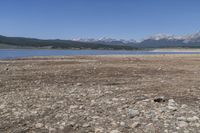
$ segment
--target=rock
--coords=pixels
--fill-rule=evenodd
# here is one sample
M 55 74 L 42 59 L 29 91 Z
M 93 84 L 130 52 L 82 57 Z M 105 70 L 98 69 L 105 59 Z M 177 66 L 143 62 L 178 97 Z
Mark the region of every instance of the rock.
M 34 125 L 36 126 L 34 127 L 38 128 L 42 128 L 44 125 L 42 123 L 38 123 Z
M 162 107 L 158 109 L 160 113 L 162 113 L 167 112 L 167 111 L 166 107 Z
M 113 130 L 109 133 L 119 133 L 121 132 L 117 130 Z
M 187 118 L 182 116 L 183 117 L 178 117 L 177 120 L 180 121 L 186 121 Z
M 178 108 L 177 107 L 169 106 L 168 107 L 169 110 L 176 111 Z
M 194 126 L 196 126 L 198 129 L 200 127 L 200 123 L 195 123 Z
M 134 98 L 136 99 L 134 100 L 138 101 L 142 101 L 146 99 L 148 99 L 148 97 L 144 96 L 138 96 Z
M 70 108 L 70 110 L 78 108 L 78 106 L 76 105 L 71 105 Z
M 178 121 L 177 125 L 182 128 L 183 127 L 187 127 L 188 125 L 188 123 L 184 121 Z
M 112 101 L 118 101 L 120 99 L 116 98 L 112 98 Z
M 56 133 L 56 129 L 51 127 L 48 128 L 49 132 L 50 133 Z
M 183 109 L 187 108 L 188 106 L 186 104 L 182 104 L 181 107 Z
M 95 128 L 95 133 L 103 133 L 104 131 L 104 129 L 102 128 Z
M 145 130 L 145 132 L 150 133 L 156 133 L 155 127 L 154 127 L 153 123 L 148 123 L 150 124 L 146 125 Z
M 138 110 L 130 109 L 129 108 L 128 113 L 129 118 L 133 118 L 140 115 L 140 112 Z
M 126 126 L 125 122 L 120 122 L 120 126 L 125 127 Z
M 85 123 L 81 126 L 85 128 L 90 126 L 90 124 L 89 123 Z
M 172 99 L 171 98 L 168 102 L 168 109 L 174 111 L 176 111 L 178 109 L 177 106 L 176 102 Z
M 82 86 L 82 83 L 77 83 L 76 86 Z
M 160 102 L 166 102 L 166 98 L 163 96 L 159 97 L 154 98 L 154 102 L 162 103 Z
M 169 99 L 168 101 L 168 105 L 172 106 L 176 106 L 176 102 L 172 99 Z
M 168 130 L 166 129 L 163 131 L 166 133 L 168 133 Z
M 0 109 L 3 109 L 7 106 L 5 104 L 1 104 L 0 107 Z
M 196 121 L 200 119 L 198 118 L 200 117 L 195 116 L 187 118 L 187 121 L 190 122 Z
M 113 127 L 117 127 L 118 126 L 116 122 L 114 121 L 112 121 L 111 124 Z
M 136 128 L 139 127 L 140 123 L 139 122 L 135 122 L 129 126 L 132 128 Z
M 95 100 L 91 100 L 90 106 L 91 105 L 92 106 L 96 104 Z
M 190 133 L 190 131 L 186 130 L 184 130 L 183 133 Z

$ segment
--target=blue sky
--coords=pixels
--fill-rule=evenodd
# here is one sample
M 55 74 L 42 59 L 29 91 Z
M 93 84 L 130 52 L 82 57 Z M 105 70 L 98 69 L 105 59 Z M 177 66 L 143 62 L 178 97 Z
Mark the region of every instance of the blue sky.
M 48 39 L 58 38 L 62 39 L 85 38 L 92 38 L 109 37 L 119 39 L 141 39 L 150 35 L 161 33 L 170 34 L 177 34 L 179 35 L 196 32 L 200 30 L 200 0 L 0 0 L 0 34 L 8 36 L 16 36 L 31 37 Z

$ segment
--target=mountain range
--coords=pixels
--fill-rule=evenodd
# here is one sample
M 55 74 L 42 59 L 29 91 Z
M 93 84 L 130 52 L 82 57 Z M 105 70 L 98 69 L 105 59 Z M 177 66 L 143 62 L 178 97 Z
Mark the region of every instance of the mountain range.
M 82 39 L 62 40 L 58 39 L 52 40 L 46 40 L 30 38 L 14 37 L 12 37 L 0 36 L 0 48 L 38 48 L 59 49 L 106 49 L 121 50 L 119 49 L 128 50 L 148 49 L 163 48 L 200 48 L 200 32 L 195 33 L 187 35 L 180 36 L 176 35 L 172 35 L 160 34 L 148 37 L 141 41 L 137 41 L 133 39 L 129 40 L 119 39 L 106 38 L 94 39 Z
M 146 38 L 141 41 L 137 41 L 133 39 L 129 40 L 117 39 L 108 38 L 92 39 L 73 39 L 80 42 L 88 42 L 105 44 L 112 45 L 118 45 L 131 46 L 137 48 L 158 48 L 175 47 L 189 47 L 191 48 L 200 47 L 200 32 L 197 32 L 197 33 L 186 35 L 181 36 L 175 35 L 159 34 Z

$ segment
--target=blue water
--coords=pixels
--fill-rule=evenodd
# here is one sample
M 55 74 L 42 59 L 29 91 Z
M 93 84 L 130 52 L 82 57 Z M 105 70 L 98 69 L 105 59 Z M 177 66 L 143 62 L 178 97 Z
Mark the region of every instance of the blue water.
M 4 59 L 17 58 L 24 57 L 41 56 L 54 56 L 77 55 L 117 55 L 142 55 L 167 54 L 200 54 L 200 52 L 160 52 L 142 51 L 128 51 L 120 50 L 122 51 L 108 50 L 39 50 L 21 49 L 0 49 L 0 59 Z

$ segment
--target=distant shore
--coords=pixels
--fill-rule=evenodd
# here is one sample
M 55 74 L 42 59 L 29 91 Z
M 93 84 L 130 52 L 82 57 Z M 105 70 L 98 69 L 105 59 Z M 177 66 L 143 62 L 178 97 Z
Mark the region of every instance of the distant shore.
M 157 49 L 154 49 L 151 51 L 156 52 L 200 52 L 200 48 L 161 48 Z

